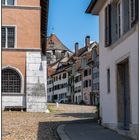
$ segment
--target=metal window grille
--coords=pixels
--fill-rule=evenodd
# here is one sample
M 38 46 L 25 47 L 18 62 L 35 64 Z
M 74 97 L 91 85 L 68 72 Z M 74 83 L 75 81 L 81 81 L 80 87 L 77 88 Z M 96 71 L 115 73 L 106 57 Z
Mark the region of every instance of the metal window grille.
M 11 27 L 9 27 L 7 28 L 8 40 L 8 48 L 14 48 L 15 44 L 14 46 L 15 42 L 15 28 Z
M 6 44 L 6 28 L 3 28 L 2 26 L 2 48 L 5 48 Z
M 20 93 L 21 91 L 21 79 L 19 74 L 14 70 L 7 68 L 9 69 L 6 69 L 2 70 L 2 92 L 9 93 Z
M 14 48 L 15 46 L 15 27 L 2 27 L 2 48 Z

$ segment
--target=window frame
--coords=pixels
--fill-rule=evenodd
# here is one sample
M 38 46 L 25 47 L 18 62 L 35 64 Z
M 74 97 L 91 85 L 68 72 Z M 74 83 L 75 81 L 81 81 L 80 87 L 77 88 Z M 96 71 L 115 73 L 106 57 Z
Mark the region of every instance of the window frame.
M 63 74 L 62 78 L 65 79 L 67 78 L 67 73 L 66 72 L 64 73 Z
M 84 77 L 88 76 L 88 69 L 85 69 L 84 72 Z
M 89 71 L 88 75 L 91 75 L 91 69 L 89 69 Z
M 133 13 L 134 11 L 133 17 L 133 21 L 131 17 L 132 16 L 131 13 L 131 0 L 128 0 L 129 4 L 128 13 L 129 11 L 128 19 L 129 17 L 128 26 L 129 26 L 128 29 L 129 27 L 128 32 L 124 27 L 124 4 L 123 0 L 117 0 L 115 3 L 117 7 L 117 26 L 118 26 L 118 5 L 120 2 L 120 27 L 121 31 L 120 32 L 120 36 L 117 34 L 119 34 L 118 31 L 118 27 L 117 28 L 116 26 L 117 38 L 113 43 L 112 41 L 109 43 L 108 44 L 109 38 L 108 40 L 109 36 L 108 38 L 106 30 L 107 31 L 108 31 L 107 29 L 108 21 L 107 23 L 110 13 L 108 11 L 110 10 L 108 10 L 113 1 L 105 7 L 104 16 L 105 20 L 103 21 L 105 21 L 104 28 L 105 26 L 105 31 L 104 35 L 105 35 L 104 45 L 105 47 L 109 47 L 116 46 L 116 44 L 117 44 L 123 40 L 124 40 L 123 37 L 127 34 L 128 36 L 130 32 L 129 32 L 137 22 L 138 20 L 138 16 L 137 18 L 138 14 L 135 12 L 137 11 L 136 8 L 137 10 L 136 4 L 138 0 L 133 0 Z
M 21 81 L 21 85 L 20 92 L 16 93 L 17 92 L 12 93 L 14 92 L 2 92 L 2 95 L 8 95 L 6 94 L 10 95 L 8 94 L 13 95 L 21 95 L 25 94 L 24 91 L 25 93 L 24 88 L 24 77 L 20 70 L 18 68 L 10 66 L 5 66 L 1 68 L 3 69 L 2 70 L 10 69 L 15 71 L 19 74 Z
M 5 28 L 6 30 L 6 38 L 5 47 L 0 47 L 3 49 L 13 49 L 17 48 L 17 26 L 15 25 L 2 25 L 1 28 Z M 12 26 L 15 30 L 15 34 L 14 47 L 13 48 L 9 48 L 8 45 L 8 37 L 7 30 L 8 26 L 10 28 L 11 27 L 12 29 Z
M 132 17 L 132 10 L 131 12 L 132 6 L 132 2 L 131 4 L 132 0 L 129 0 L 129 8 L 130 12 L 129 16 L 130 24 L 129 23 L 130 28 L 132 28 L 135 21 L 136 19 L 137 21 L 136 16 L 136 0 L 133 0 L 133 20 Z
M 56 75 L 56 81 L 58 81 L 58 75 Z
M 4 3 L 3 5 L 1 1 L 2 6 L 16 6 L 17 4 L 17 0 L 14 0 L 14 5 L 8 5 L 8 1 L 7 3 L 8 0 L 5 0 L 5 5 Z
M 89 80 L 89 85 L 87 86 L 91 87 L 92 83 L 92 80 Z
M 120 38 L 122 34 L 122 12 L 121 7 L 122 9 L 121 5 L 121 1 L 119 0 L 117 3 L 117 18 L 116 16 L 117 20 L 117 30 L 118 38 Z
M 111 91 L 111 79 L 110 68 L 107 68 L 107 93 L 109 94 Z

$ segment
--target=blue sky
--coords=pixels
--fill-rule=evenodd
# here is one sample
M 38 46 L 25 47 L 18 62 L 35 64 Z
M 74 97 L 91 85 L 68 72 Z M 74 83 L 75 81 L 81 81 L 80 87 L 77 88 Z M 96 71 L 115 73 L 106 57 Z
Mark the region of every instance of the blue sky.
M 99 39 L 99 35 L 98 33 L 99 31 L 98 18 L 97 16 L 93 16 L 89 14 L 86 14 L 85 11 L 89 4 L 91 0 L 50 0 L 49 8 L 49 12 L 48 31 L 48 35 L 52 34 L 50 33 L 55 33 L 58 37 L 67 47 L 73 51 L 75 42 L 78 42 L 80 48 L 83 47 L 83 46 L 85 42 L 85 36 L 90 35 L 92 41 L 96 40 L 98 43 Z

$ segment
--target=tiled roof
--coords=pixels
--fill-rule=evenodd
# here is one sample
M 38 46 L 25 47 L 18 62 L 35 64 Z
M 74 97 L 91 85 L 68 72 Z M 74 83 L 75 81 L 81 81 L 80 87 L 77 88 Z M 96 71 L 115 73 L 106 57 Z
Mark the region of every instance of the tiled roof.
M 50 67 L 48 67 L 48 76 L 50 76 L 54 74 L 55 70 Z
M 92 51 L 88 52 L 86 52 L 81 56 L 85 56 L 87 59 L 88 60 L 92 58 Z
M 87 49 L 86 47 L 82 47 L 84 48 L 80 48 L 78 51 L 77 57 L 78 56 L 79 56 L 83 54 Z
M 67 48 L 58 38 L 55 34 L 51 34 L 47 39 L 47 50 L 62 50 L 72 52 L 72 51 Z

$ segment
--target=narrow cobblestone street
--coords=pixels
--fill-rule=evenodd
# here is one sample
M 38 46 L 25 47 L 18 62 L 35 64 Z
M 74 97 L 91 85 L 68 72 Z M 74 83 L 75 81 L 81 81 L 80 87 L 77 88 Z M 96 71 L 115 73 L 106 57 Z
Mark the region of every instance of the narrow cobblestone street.
M 91 106 L 74 105 L 60 104 L 58 108 L 57 108 L 55 104 L 49 104 L 49 108 L 51 111 L 49 114 L 45 113 L 39 113 L 19 112 L 2 112 L 2 135 L 3 133 L 2 139 L 5 140 L 59 140 L 59 138 L 56 131 L 57 126 L 61 124 L 66 124 L 71 122 L 72 121 L 84 119 L 90 119 L 94 117 L 95 109 L 95 107 Z

